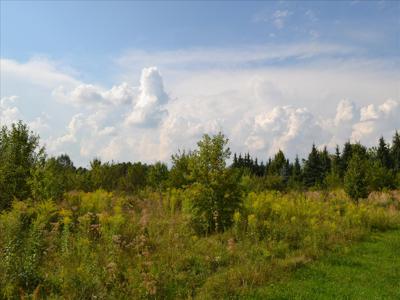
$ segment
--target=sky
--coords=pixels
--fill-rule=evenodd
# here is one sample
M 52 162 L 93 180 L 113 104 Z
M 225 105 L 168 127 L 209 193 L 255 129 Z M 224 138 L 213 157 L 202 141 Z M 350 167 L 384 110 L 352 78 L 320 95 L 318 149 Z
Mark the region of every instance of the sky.
M 281 1 L 273 2 L 207 1 L 149 2 L 117 1 L 0 1 L 0 124 L 7 125 L 22 119 L 38 134 L 49 155 L 69 154 L 77 166 L 87 166 L 94 157 L 107 161 L 141 161 L 152 163 L 159 160 L 168 162 L 172 153 L 193 148 L 204 133 L 212 134 L 222 131 L 229 139 L 229 146 L 233 152 L 249 153 L 264 161 L 281 149 L 291 158 L 297 155 L 305 158 L 313 143 L 332 150 L 337 144 L 341 145 L 348 140 L 373 146 L 381 135 L 390 141 L 396 129 L 400 129 L 400 1 Z

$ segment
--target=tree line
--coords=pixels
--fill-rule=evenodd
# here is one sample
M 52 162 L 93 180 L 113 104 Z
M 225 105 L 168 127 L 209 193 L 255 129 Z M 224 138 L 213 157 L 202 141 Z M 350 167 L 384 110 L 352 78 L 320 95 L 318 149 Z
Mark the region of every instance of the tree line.
M 346 142 L 341 149 L 337 145 L 334 153 L 329 153 L 325 146 L 321 151 L 313 143 L 311 150 L 306 159 L 299 160 L 298 155 L 292 163 L 280 149 L 274 157 L 269 159 L 265 165 L 263 161 L 259 164 L 257 158 L 253 158 L 248 154 L 234 154 L 232 167 L 239 169 L 244 174 L 260 178 L 265 188 L 281 190 L 290 189 L 320 189 L 344 187 L 353 198 L 364 198 L 369 191 L 398 188 L 400 183 L 400 134 L 396 131 L 390 144 L 385 141 L 382 136 L 379 140 L 377 146 L 368 148 L 359 143 Z M 362 188 L 356 195 L 352 188 Z
M 97 158 L 91 160 L 89 168 L 76 167 L 68 155 L 64 154 L 50 158 L 40 144 L 39 136 L 30 130 L 28 126 L 21 121 L 8 127 L 3 125 L 0 132 L 0 209 L 5 209 L 10 206 L 13 199 L 61 199 L 64 192 L 73 190 L 92 191 L 99 189 L 129 193 L 136 193 L 144 189 L 150 189 L 161 192 L 169 188 L 184 189 L 191 186 L 193 192 L 197 186 L 199 193 L 215 193 L 217 189 L 208 190 L 203 187 L 219 186 L 224 191 L 232 190 L 238 193 L 236 183 L 244 190 L 294 190 L 344 188 L 354 201 L 366 197 L 370 191 L 376 190 L 400 188 L 400 134 L 396 131 L 390 144 L 381 137 L 376 147 L 367 148 L 359 143 L 346 142 L 341 149 L 338 145 L 334 153 L 329 153 L 328 148 L 319 149 L 313 144 L 307 158 L 301 160 L 297 157 L 291 162 L 281 149 L 265 163 L 247 154 L 234 154 L 232 164 L 226 164 L 231 154 L 227 145 L 228 141 L 223 134 L 212 136 L 206 135 L 199 141 L 197 150 L 186 152 L 179 152 L 171 156 L 172 165 L 169 169 L 165 163 L 159 162 L 152 164 L 137 162 L 103 162 Z M 222 203 L 208 203 L 217 207 Z M 224 195 L 213 195 L 218 198 Z

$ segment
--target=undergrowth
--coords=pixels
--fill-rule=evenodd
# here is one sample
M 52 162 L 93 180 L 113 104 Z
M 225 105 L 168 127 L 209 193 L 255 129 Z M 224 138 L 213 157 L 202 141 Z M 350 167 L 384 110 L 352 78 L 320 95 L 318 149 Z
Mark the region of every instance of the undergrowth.
M 399 198 L 398 192 L 370 194 L 370 198 L 356 205 L 340 190 L 328 193 L 294 193 L 282 194 L 277 192 L 250 193 L 245 197 L 243 207 L 234 214 L 232 228 L 220 233 L 199 235 L 189 226 L 192 221 L 185 209 L 189 200 L 186 192 L 174 189 L 164 193 L 144 192 L 136 196 L 124 196 L 99 190 L 93 193 L 73 192 L 66 194 L 60 203 L 49 200 L 38 202 L 14 202 L 11 210 L 3 212 L 0 217 L 0 298 L 13 299 L 24 297 L 35 299 L 62 297 L 68 299 L 215 299 L 240 297 L 253 289 L 278 280 L 299 267 L 324 255 L 361 239 L 371 232 L 400 228 Z

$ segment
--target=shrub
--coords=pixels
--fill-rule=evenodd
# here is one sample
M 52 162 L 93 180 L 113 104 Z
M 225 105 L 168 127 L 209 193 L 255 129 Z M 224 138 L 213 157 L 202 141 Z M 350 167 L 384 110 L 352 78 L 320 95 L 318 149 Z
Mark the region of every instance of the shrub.
M 354 153 L 349 163 L 344 179 L 344 186 L 345 190 L 352 199 L 358 203 L 359 198 L 365 198 L 368 196 L 367 173 L 367 168 L 365 159 L 360 155 L 358 153 Z
M 230 155 L 230 150 L 226 147 L 228 140 L 221 133 L 212 137 L 204 135 L 202 140 L 198 144 L 199 149 L 193 153 L 189 162 L 190 178 L 195 182 L 188 188 L 186 209 L 191 215 L 191 219 L 195 229 L 199 232 L 208 233 L 206 232 L 224 231 L 232 225 L 232 218 L 233 214 L 241 205 L 241 193 L 239 181 L 239 173 L 234 169 L 226 169 L 226 161 Z

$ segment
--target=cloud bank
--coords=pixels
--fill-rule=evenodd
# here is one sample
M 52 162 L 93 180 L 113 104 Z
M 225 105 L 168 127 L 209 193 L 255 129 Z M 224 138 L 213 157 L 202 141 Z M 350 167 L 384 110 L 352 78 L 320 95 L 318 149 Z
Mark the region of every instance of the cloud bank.
M 291 46 L 286 48 L 269 46 L 240 49 L 197 49 L 161 52 L 128 51 L 116 60 L 120 70 L 120 81 L 110 87 L 101 84 L 81 81 L 76 73 L 67 71 L 54 62 L 33 59 L 25 63 L 1 59 L 1 86 L 0 119 L 2 126 L 23 118 L 33 129 L 38 131 L 50 154 L 69 153 L 77 165 L 86 165 L 95 156 L 104 160 L 153 162 L 157 160 L 166 160 L 179 149 L 193 149 L 203 133 L 215 133 L 222 130 L 230 139 L 230 148 L 236 152 L 249 152 L 265 160 L 281 148 L 292 158 L 297 154 L 303 157 L 309 152 L 312 143 L 321 146 L 327 145 L 331 150 L 337 144 L 342 145 L 346 140 L 360 141 L 368 145 L 374 145 L 381 134 L 389 140 L 396 129 L 400 129 L 400 105 L 398 84 L 400 76 L 391 63 L 351 57 L 346 58 L 355 50 L 347 47 L 327 45 L 311 44 Z M 294 60 L 294 64 L 276 63 Z

